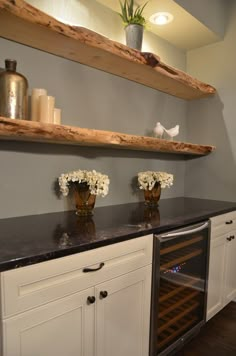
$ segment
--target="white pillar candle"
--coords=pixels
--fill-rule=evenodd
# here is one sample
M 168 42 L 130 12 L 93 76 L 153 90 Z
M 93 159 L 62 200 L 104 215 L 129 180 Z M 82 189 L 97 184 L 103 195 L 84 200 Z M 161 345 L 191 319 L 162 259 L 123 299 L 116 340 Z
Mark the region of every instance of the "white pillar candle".
M 40 122 L 49 123 L 53 123 L 54 117 L 54 112 L 55 98 L 51 96 L 41 95 L 43 96 L 39 96 L 39 120 Z
M 54 109 L 54 118 L 53 123 L 59 125 L 61 124 L 61 109 L 55 108 Z
M 32 89 L 31 102 L 31 120 L 34 121 L 39 121 L 39 96 L 46 95 L 47 95 L 47 91 L 44 89 L 38 88 L 34 88 Z

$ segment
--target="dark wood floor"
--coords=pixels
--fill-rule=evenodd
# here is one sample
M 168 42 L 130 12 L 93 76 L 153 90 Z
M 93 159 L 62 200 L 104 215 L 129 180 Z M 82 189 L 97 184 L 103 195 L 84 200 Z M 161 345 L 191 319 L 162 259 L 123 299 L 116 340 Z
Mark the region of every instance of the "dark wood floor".
M 198 335 L 188 344 L 174 356 L 236 356 L 236 303 L 231 303 L 214 317 L 203 327 Z

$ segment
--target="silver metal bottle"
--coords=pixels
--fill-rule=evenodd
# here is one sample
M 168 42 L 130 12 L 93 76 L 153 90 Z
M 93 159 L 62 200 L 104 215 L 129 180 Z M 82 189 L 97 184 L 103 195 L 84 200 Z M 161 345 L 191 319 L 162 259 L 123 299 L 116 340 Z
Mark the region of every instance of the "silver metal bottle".
M 16 60 L 6 59 L 5 62 L 5 71 L 0 72 L 0 115 L 7 118 L 18 119 L 27 119 L 28 105 L 28 83 L 26 78 L 21 74 L 16 72 L 16 68 L 17 64 Z

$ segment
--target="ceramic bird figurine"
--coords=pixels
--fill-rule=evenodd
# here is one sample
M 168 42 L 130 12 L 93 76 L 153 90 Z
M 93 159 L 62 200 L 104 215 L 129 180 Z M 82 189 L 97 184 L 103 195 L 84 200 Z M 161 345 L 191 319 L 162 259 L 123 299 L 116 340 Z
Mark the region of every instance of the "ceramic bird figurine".
M 153 130 L 155 137 L 160 138 L 162 138 L 163 134 L 165 130 L 165 128 L 160 124 L 162 123 L 158 122 L 157 123 L 154 129 Z
M 179 133 L 179 125 L 176 125 L 176 126 L 170 129 L 169 130 L 165 129 L 165 133 L 171 138 L 172 141 L 173 139 L 173 137 L 177 136 Z

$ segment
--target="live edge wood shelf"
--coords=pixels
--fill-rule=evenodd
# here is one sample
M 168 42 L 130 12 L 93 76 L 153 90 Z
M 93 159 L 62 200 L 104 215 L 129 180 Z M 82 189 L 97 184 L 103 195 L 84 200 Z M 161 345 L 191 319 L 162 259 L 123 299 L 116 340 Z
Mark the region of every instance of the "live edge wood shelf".
M 98 130 L 83 128 L 60 125 L 46 124 L 37 122 L 22 120 L 16 120 L 0 117 L 0 140 L 24 141 L 52 143 L 85 146 L 103 147 L 134 150 L 171 153 L 186 155 L 194 155 L 199 156 L 208 154 L 214 150 L 215 146 L 207 146 L 181 142 L 164 140 L 151 137 L 139 136 L 132 135 L 115 132 Z
M 0 36 L 53 54 L 59 56 L 72 60 L 130 80 L 183 99 L 193 99 L 200 98 L 212 95 L 216 92 L 215 88 L 198 80 L 179 70 L 169 66 L 162 62 L 158 56 L 150 53 L 142 53 L 98 34 L 85 28 L 66 25 L 58 21 L 54 18 L 33 7 L 22 0 L 0 0 Z

